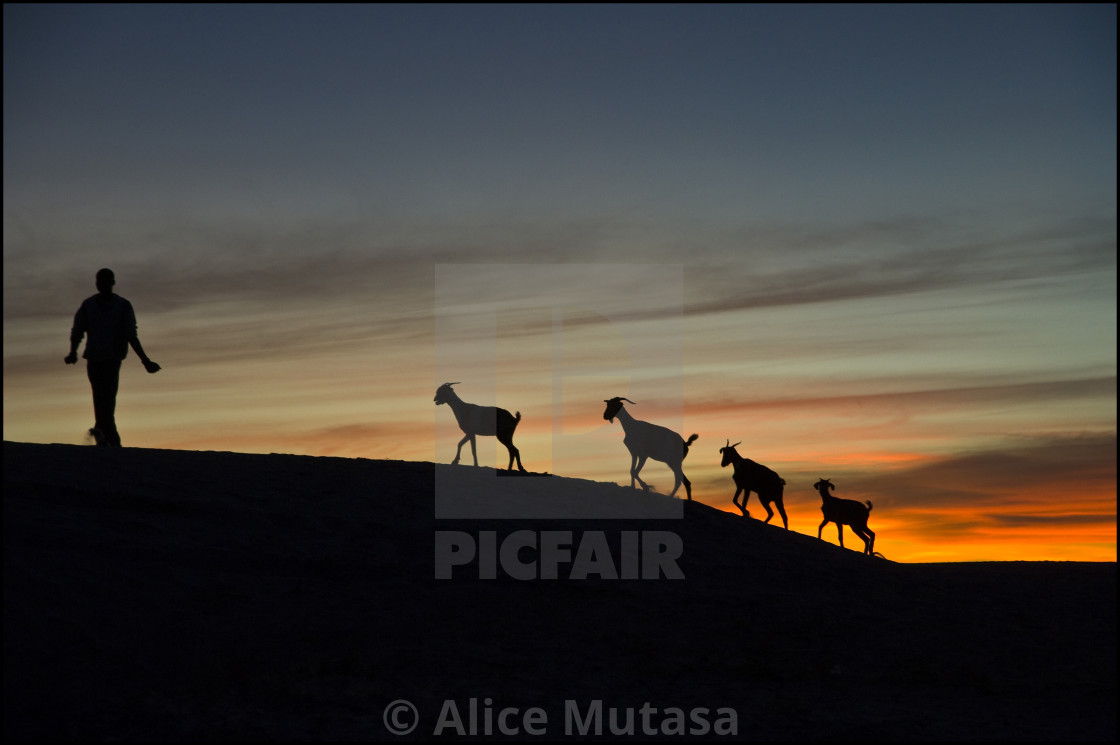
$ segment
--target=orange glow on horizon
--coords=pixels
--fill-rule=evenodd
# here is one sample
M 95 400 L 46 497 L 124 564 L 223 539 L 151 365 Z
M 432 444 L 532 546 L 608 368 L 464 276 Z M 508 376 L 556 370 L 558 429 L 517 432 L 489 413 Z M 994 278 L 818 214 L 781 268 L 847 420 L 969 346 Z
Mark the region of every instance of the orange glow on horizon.
M 832 460 L 817 456 L 813 471 L 778 461 L 768 463 L 787 479 L 785 503 L 791 530 L 815 538 L 821 519 L 819 498 L 811 488 L 812 480 L 824 474 L 840 486 L 837 496 L 874 503 L 870 525 L 876 533 L 876 550 L 895 562 L 1030 561 L 1116 561 L 1115 481 L 1093 480 L 1074 493 L 1045 483 L 1013 493 L 989 487 L 973 495 L 979 507 L 956 503 L 940 505 L 917 488 L 912 492 L 884 493 L 860 487 L 865 475 L 897 472 L 934 465 L 936 457 L 909 453 L 867 452 L 838 454 Z M 284 452 L 321 456 L 450 463 L 460 433 L 449 410 L 439 407 L 428 422 L 342 426 L 313 432 L 275 431 L 264 448 L 254 427 L 211 438 L 179 439 L 162 446 L 177 449 L 222 450 L 269 453 Z M 583 446 L 560 459 L 584 467 L 556 475 L 628 485 L 628 459 L 619 425 L 603 422 L 603 427 L 578 433 Z M 730 504 L 734 488 L 731 468 L 721 469 L 711 441 L 706 449 L 693 448 L 685 470 L 693 482 L 693 499 L 734 516 L 739 511 Z M 515 441 L 529 470 L 555 472 L 552 458 L 540 454 L 551 452 L 553 431 L 549 419 L 524 420 Z M 505 467 L 506 451 L 492 438 L 479 438 L 479 463 L 485 467 Z M 660 492 L 672 487 L 672 474 L 661 463 L 649 461 L 642 475 Z M 765 519 L 765 511 L 752 493 L 748 505 L 752 519 Z M 861 541 L 845 527 L 845 548 L 860 551 Z M 827 524 L 822 539 L 836 546 L 836 526 Z M 463 446 L 462 464 L 471 464 L 469 446 Z M 1055 529 L 1061 529 L 1061 541 L 1054 541 Z M 816 473 L 831 464 L 831 474 Z M 781 526 L 777 514 L 770 524 Z

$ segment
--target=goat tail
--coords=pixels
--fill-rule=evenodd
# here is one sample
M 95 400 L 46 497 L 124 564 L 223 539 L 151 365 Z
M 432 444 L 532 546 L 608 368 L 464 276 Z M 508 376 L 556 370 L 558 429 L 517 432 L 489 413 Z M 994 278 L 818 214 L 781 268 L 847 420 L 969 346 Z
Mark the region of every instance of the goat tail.
M 872 503 L 868 500 L 866 500 L 867 507 L 869 513 L 872 509 Z
M 683 450 L 683 454 L 682 458 L 687 456 L 691 443 L 698 439 L 698 434 L 693 434 L 684 444 Z
M 517 429 L 516 428 L 519 423 L 521 419 L 521 415 L 519 411 L 517 411 L 515 415 L 514 420 L 513 429 Z

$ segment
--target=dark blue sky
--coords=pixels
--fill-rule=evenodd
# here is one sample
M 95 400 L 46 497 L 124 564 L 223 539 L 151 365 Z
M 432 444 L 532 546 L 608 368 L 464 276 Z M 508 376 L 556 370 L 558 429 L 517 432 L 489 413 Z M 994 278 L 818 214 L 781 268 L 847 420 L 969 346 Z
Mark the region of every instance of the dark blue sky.
M 1100 165 L 1115 153 L 1115 7 L 992 6 L 32 6 L 5 9 L 5 175 L 39 194 L 67 184 L 75 198 L 148 202 L 156 190 L 204 210 L 254 195 L 285 210 L 343 205 L 427 214 L 433 202 L 452 214 L 601 213 L 605 205 L 724 218 L 836 219 L 853 210 L 867 215 L 963 208 L 980 200 L 1027 202 L 1063 196 L 1071 205 L 1107 192 L 1116 172 Z

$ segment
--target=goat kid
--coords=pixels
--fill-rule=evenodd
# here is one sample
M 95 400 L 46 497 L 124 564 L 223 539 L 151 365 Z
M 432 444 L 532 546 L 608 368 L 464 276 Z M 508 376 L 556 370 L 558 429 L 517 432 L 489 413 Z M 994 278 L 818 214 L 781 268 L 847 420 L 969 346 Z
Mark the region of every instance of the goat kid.
M 829 521 L 837 524 L 840 547 L 843 547 L 843 525 L 848 525 L 865 543 L 865 554 L 872 555 L 875 533 L 866 525 L 873 505 L 868 500 L 865 505 L 857 501 L 838 498 L 831 495 L 828 490 L 837 488 L 828 480 L 822 478 L 813 485 L 819 492 L 823 500 L 821 508 L 824 518 L 818 529 L 818 538 L 820 539 L 823 528 Z
M 722 455 L 721 467 L 733 466 L 733 480 L 736 486 L 733 502 L 741 511 L 744 517 L 749 516 L 746 505 L 752 490 L 758 494 L 759 500 L 768 513 L 765 523 L 769 523 L 774 515 L 771 503 L 775 505 L 782 519 L 784 527 L 788 530 L 788 519 L 784 508 L 783 497 L 785 481 L 778 474 L 767 467 L 740 455 L 735 449 L 739 442 L 732 446 L 727 439 L 727 445 L 719 450 Z M 738 501 L 741 492 L 743 496 L 742 505 Z
M 603 415 L 604 419 L 612 422 L 616 416 L 625 431 L 624 444 L 630 452 L 632 460 L 630 471 L 632 489 L 636 480 L 647 492 L 650 488 L 638 475 L 649 458 L 666 463 L 674 473 L 675 481 L 670 497 L 674 496 L 682 483 L 685 487 L 688 501 L 691 501 L 691 483 L 682 470 L 683 459 L 688 455 L 689 446 L 699 437 L 695 433 L 686 441 L 677 433 L 664 427 L 633 418 L 625 409 L 622 402 L 636 403 L 625 398 L 617 397 L 604 401 L 607 405 Z
M 515 459 L 520 472 L 526 471 L 521 462 L 518 449 L 514 446 L 512 440 L 514 432 L 521 419 L 520 411 L 514 417 L 506 410 L 491 406 L 481 406 L 464 402 L 452 388 L 458 382 L 444 384 L 437 389 L 434 399 L 436 405 L 446 404 L 450 406 L 460 428 L 464 433 L 464 437 L 459 441 L 456 455 L 451 465 L 459 464 L 462 445 L 469 441 L 475 466 L 478 466 L 476 447 L 476 436 L 495 436 L 509 451 L 509 461 L 508 470 L 512 470 Z

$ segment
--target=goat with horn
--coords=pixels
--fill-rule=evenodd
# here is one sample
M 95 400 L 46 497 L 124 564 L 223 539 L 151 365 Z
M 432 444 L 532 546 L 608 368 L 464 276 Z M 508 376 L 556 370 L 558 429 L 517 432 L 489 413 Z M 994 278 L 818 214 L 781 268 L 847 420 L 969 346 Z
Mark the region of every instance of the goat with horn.
M 783 497 L 785 481 L 775 472 L 769 468 L 739 454 L 735 449 L 740 443 L 731 444 L 727 439 L 727 445 L 719 450 L 722 456 L 721 467 L 734 466 L 733 477 L 736 489 L 733 501 L 745 517 L 749 517 L 746 505 L 752 490 L 758 494 L 759 500 L 768 513 L 765 523 L 769 523 L 774 514 L 771 503 L 775 505 L 782 518 L 784 526 L 788 531 L 788 519 L 784 508 Z M 743 496 L 741 505 L 738 498 L 742 492 Z
M 691 483 L 683 473 L 682 464 L 691 444 L 699 437 L 694 433 L 687 441 L 679 434 L 664 427 L 633 418 L 623 406 L 623 400 L 634 405 L 634 401 L 621 397 L 604 400 L 607 405 L 603 415 L 604 419 L 612 422 L 617 416 L 624 430 L 624 443 L 631 455 L 631 488 L 636 480 L 647 492 L 650 487 L 638 476 L 648 458 L 666 463 L 674 473 L 675 483 L 669 497 L 674 496 L 683 482 L 689 502 L 691 499 Z

